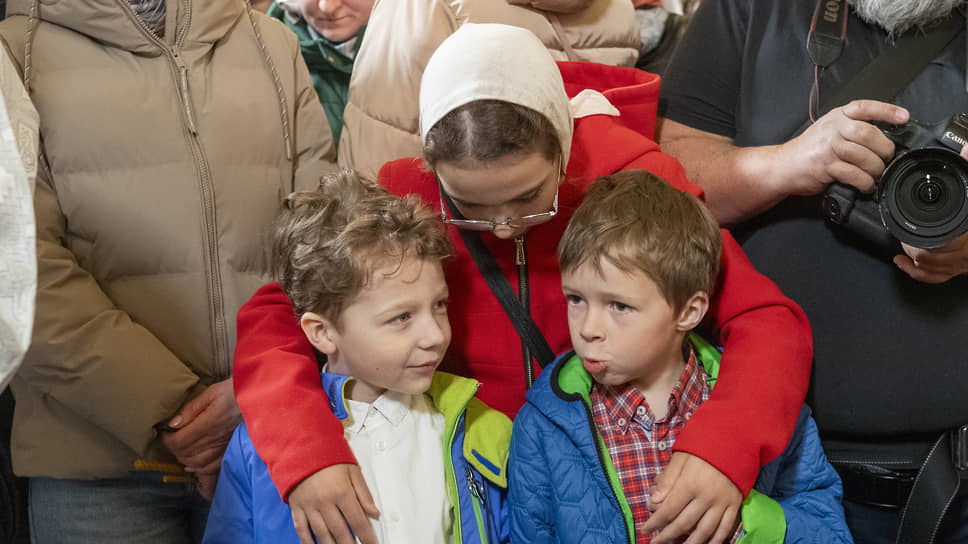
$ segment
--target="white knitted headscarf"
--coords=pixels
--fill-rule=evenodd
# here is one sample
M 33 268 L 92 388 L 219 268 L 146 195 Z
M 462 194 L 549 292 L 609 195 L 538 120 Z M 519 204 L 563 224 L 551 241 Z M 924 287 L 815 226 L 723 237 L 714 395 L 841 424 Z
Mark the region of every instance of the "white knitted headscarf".
M 568 164 L 573 128 L 573 120 L 562 78 L 556 64 L 541 41 L 529 31 L 518 27 L 498 24 L 475 24 L 467 23 L 442 42 L 430 59 L 422 76 L 419 100 L 420 110 L 420 132 L 422 141 L 425 145 L 427 133 L 439 120 L 456 108 L 477 100 L 501 100 L 529 108 L 541 113 L 550 121 L 556 132 L 561 146 L 562 164 Z

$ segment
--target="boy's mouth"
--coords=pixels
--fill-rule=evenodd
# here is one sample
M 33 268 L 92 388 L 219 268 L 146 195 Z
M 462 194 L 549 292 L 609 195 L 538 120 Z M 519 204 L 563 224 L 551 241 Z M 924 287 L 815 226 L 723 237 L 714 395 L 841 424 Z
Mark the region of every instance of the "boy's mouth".
M 607 365 L 605 361 L 602 361 L 594 359 L 583 358 L 582 361 L 584 369 L 587 371 L 594 374 L 604 371 Z

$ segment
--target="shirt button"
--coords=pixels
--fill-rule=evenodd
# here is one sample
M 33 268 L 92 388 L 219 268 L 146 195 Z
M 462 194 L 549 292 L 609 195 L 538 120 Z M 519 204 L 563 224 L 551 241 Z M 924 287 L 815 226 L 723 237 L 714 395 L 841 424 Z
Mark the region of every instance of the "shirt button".
M 390 519 L 392 523 L 397 523 L 400 521 L 401 517 L 399 513 L 397 512 L 392 512 L 390 515 Z
M 636 411 L 637 415 L 642 416 L 646 415 L 646 410 L 645 406 L 641 405 L 636 409 Z
M 617 424 L 621 427 L 625 427 L 627 424 L 627 420 L 624 418 L 619 418 Z
M 689 420 L 692 414 L 691 412 L 687 412 L 685 415 L 685 419 L 688 420 Z
M 665 441 L 661 441 L 657 443 L 657 448 L 658 446 L 659 451 L 665 451 L 667 448 L 667 444 Z
M 385 449 L 385 442 L 381 440 L 376 442 L 375 447 L 378 452 L 383 452 Z

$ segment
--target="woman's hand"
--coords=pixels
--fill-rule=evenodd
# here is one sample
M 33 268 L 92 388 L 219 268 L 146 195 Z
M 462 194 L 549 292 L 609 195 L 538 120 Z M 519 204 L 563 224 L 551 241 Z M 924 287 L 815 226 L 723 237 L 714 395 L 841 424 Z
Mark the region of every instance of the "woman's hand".
M 378 544 L 377 539 L 367 516 L 377 518 L 379 514 L 359 467 L 351 464 L 337 464 L 323 469 L 310 476 L 295 486 L 289 495 L 289 500 L 294 526 L 302 544 L 355 544 L 354 534 L 361 544 Z

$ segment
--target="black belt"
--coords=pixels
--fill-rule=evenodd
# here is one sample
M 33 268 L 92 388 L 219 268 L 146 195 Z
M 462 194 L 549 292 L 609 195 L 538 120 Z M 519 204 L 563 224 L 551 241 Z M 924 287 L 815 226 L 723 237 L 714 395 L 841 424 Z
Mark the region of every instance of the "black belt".
M 935 442 L 919 470 L 890 470 L 874 465 L 866 465 L 855 463 L 836 465 L 843 483 L 845 500 L 865 504 L 886 507 L 903 508 L 896 543 L 901 544 L 932 544 L 942 520 L 949 506 L 962 488 L 961 479 L 968 479 L 968 424 L 954 430 L 945 432 Z
M 917 470 L 902 470 L 898 471 L 885 469 L 876 465 L 855 464 L 843 465 L 836 463 L 835 467 L 842 480 L 843 486 L 844 500 L 856 503 L 891 508 L 900 508 L 904 506 L 909 496 L 917 474 Z

